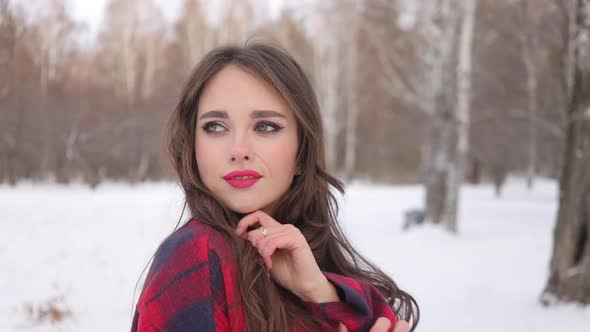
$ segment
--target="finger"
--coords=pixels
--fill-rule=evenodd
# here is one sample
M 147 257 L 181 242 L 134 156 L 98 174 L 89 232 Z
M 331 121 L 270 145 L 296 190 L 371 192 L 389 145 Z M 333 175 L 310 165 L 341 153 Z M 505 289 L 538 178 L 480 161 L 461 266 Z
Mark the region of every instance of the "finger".
M 273 226 L 282 225 L 276 221 L 269 216 L 265 213 L 259 210 L 258 210 L 242 218 L 238 223 L 236 228 L 236 232 L 239 236 L 243 236 L 246 231 L 248 227 L 259 224 L 268 228 Z
M 402 321 L 398 321 L 394 330 L 394 332 L 409 332 L 410 330 L 410 328 L 408 322 L 401 320 Z
M 253 238 L 252 243 L 262 257 L 268 269 L 272 269 L 272 256 L 277 248 L 286 248 L 284 249 L 296 248 L 296 246 L 285 245 L 291 242 L 285 241 L 284 238 L 288 239 L 293 239 L 299 235 L 293 231 L 298 231 L 293 225 L 281 225 L 272 229 L 274 230 L 265 237 L 261 232 L 254 230 L 249 233 L 254 233 L 250 236 Z
M 272 237 L 264 238 L 258 242 L 257 247 L 260 254 L 267 263 L 268 268 L 271 269 L 272 267 L 272 261 L 271 257 L 277 249 L 281 249 L 292 250 L 297 248 L 296 240 L 292 233 L 294 233 L 290 230 L 286 230 Z
M 278 227 L 276 228 L 269 228 L 265 227 L 267 231 L 267 235 L 265 236 L 263 232 L 262 232 L 260 228 L 247 232 L 244 234 L 245 238 L 249 241 L 256 247 L 258 242 L 262 239 L 266 237 L 268 237 L 277 233 Z
M 272 268 L 272 256 L 278 247 L 284 244 L 285 229 L 278 233 L 274 233 L 272 236 L 268 236 L 261 239 L 255 244 L 254 244 L 265 263 L 265 264 L 269 270 Z
M 245 233 L 242 237 L 244 237 L 249 241 L 256 247 L 258 244 L 258 242 L 265 238 L 270 238 L 282 233 L 284 231 L 289 230 L 294 227 L 290 224 L 279 224 L 279 226 L 269 227 L 264 227 L 267 232 L 266 236 L 261 230 L 261 228 L 255 229 Z
M 369 332 L 387 332 L 391 325 L 391 321 L 388 319 L 384 317 L 379 317 L 376 321 L 372 328 L 371 328 Z
M 274 228 L 272 234 L 270 232 L 266 237 L 262 237 L 255 245 L 260 249 L 261 252 L 267 252 L 270 248 L 271 245 L 276 245 L 276 248 L 291 250 L 298 248 L 297 243 L 302 240 L 305 241 L 304 237 L 302 235 L 297 228 L 291 225 L 285 225 L 279 228 Z
M 348 330 L 344 324 L 343 323 L 339 323 L 339 332 L 348 332 Z
M 243 217 L 238 223 L 236 229 L 236 234 L 243 237 L 249 227 L 258 224 L 263 225 L 263 222 L 259 219 L 261 219 L 261 215 L 256 211 Z

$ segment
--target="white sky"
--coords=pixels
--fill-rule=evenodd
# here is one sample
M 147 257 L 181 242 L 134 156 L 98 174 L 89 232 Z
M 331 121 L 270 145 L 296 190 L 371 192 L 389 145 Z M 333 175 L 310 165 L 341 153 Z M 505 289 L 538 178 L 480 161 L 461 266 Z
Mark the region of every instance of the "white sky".
M 88 25 L 91 34 L 95 34 L 99 29 L 102 20 L 104 16 L 104 12 L 107 0 L 69 0 L 69 4 L 71 9 L 72 14 L 77 21 L 84 22 Z M 180 9 L 181 0 L 155 0 L 162 10 L 165 18 L 168 22 L 172 22 L 178 17 L 178 13 Z M 255 10 L 268 10 L 268 14 L 272 17 L 276 17 L 280 11 L 282 6 L 283 0 L 256 0 L 256 3 L 264 3 L 260 8 L 255 8 Z M 211 21 L 215 22 L 215 17 L 221 8 L 224 0 L 207 0 L 202 2 L 207 4 Z
M 87 23 L 91 32 L 96 32 L 98 29 L 104 16 L 105 7 L 108 1 L 106 0 L 94 0 L 90 1 L 84 0 L 71 0 L 69 1 L 72 14 L 76 20 Z M 155 0 L 162 10 L 165 17 L 168 21 L 174 20 L 178 15 L 180 0 Z

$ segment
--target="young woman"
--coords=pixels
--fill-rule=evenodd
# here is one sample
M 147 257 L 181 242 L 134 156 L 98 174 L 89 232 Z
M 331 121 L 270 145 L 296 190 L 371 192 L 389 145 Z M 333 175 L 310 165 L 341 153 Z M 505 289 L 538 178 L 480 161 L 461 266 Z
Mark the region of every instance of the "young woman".
M 390 331 L 407 331 L 409 321 L 415 327 L 419 319 L 418 305 L 411 296 L 398 288 L 392 279 L 361 256 L 346 240 L 336 220 L 337 203 L 330 188 L 343 192 L 343 184 L 326 172 L 324 160 L 322 125 L 317 98 L 304 72 L 291 56 L 272 46 L 257 43 L 239 47 L 218 48 L 206 54 L 193 71 L 170 121 L 167 146 L 172 164 L 183 190 L 192 218 L 168 237 L 157 250 L 136 307 L 132 331 Z

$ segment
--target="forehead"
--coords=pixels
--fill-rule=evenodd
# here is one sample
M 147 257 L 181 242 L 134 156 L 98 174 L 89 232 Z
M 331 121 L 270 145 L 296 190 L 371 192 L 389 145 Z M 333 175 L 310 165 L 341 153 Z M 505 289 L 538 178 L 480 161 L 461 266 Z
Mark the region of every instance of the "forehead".
M 253 110 L 273 110 L 282 113 L 286 116 L 292 116 L 290 111 L 285 101 L 276 91 L 273 87 L 261 78 L 253 73 L 240 68 L 234 65 L 228 65 L 212 77 L 206 86 L 199 101 L 199 106 L 198 113 L 202 113 L 210 110 L 224 110 L 230 114 L 238 112 L 240 113 Z

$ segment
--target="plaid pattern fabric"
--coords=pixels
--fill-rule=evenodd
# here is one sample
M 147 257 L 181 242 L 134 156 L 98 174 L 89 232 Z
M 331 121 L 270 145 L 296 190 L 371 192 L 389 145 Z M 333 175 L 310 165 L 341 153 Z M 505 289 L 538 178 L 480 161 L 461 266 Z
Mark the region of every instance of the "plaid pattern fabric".
M 245 331 L 246 328 L 240 293 L 234 278 L 239 274 L 236 260 L 231 254 L 230 244 L 218 231 L 195 220 L 192 220 L 166 239 L 156 253 L 137 304 L 131 328 L 132 332 L 166 331 L 170 332 L 191 331 Z M 320 331 L 338 331 L 339 322 L 345 324 L 349 331 L 368 331 L 378 317 L 386 317 L 392 321 L 391 332 L 396 322 L 395 315 L 381 294 L 370 284 L 332 273 L 324 272 L 329 281 L 334 284 L 342 302 L 315 303 L 303 302 L 304 306 L 314 315 L 324 321 Z

